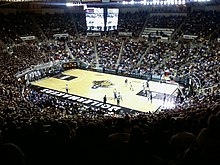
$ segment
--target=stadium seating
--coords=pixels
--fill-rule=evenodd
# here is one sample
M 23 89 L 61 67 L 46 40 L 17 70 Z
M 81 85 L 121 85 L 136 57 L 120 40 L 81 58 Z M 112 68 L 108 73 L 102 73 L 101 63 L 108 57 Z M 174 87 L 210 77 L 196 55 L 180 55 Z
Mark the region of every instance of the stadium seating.
M 164 165 L 189 164 L 216 165 L 220 163 L 219 129 L 220 121 L 219 109 L 220 95 L 219 91 L 220 65 L 219 60 L 220 45 L 217 41 L 220 24 L 218 12 L 200 11 L 188 13 L 182 25 L 183 17 L 167 17 L 163 20 L 156 16 L 149 18 L 147 12 L 140 11 L 135 13 L 126 13 L 119 15 L 119 32 L 132 32 L 133 37 L 114 36 L 115 41 L 105 33 L 101 36 L 90 39 L 86 37 L 85 19 L 82 14 L 48 14 L 44 15 L 31 13 L 0 15 L 0 39 L 7 47 L 1 46 L 0 52 L 0 162 L 7 164 L 22 164 L 33 165 L 58 163 L 63 164 L 122 164 L 141 164 Z M 162 110 L 156 113 L 131 112 L 117 111 L 110 113 L 104 109 L 91 107 L 78 102 L 63 100 L 48 94 L 42 93 L 31 87 L 30 82 L 62 72 L 62 67 L 54 64 L 58 61 L 71 61 L 78 61 L 90 67 L 86 69 L 94 69 L 103 67 L 128 75 L 132 74 L 142 76 L 146 74 L 161 75 L 165 70 L 169 70 L 172 77 L 192 76 L 198 80 L 199 84 L 192 95 L 188 95 L 182 103 L 176 103 L 175 108 Z M 150 41 L 145 38 L 138 38 L 146 27 L 151 28 L 173 28 L 178 31 L 172 40 L 165 42 L 160 40 Z M 199 40 L 185 39 L 178 34 L 197 35 Z M 37 40 L 25 42 L 19 37 L 24 36 L 36 36 Z M 56 40 L 53 36 L 57 34 L 69 33 L 69 37 Z M 48 63 L 53 63 L 54 67 L 46 67 Z M 44 66 L 39 69 L 35 66 Z

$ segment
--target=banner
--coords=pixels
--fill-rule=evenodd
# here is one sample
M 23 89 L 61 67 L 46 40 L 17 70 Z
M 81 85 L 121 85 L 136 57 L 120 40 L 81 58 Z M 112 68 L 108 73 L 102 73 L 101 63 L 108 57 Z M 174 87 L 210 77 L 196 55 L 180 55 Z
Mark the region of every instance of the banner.
M 148 38 L 149 35 L 147 34 L 143 34 L 142 37 L 144 38 Z
M 61 99 L 66 100 L 78 102 L 83 103 L 83 104 L 97 108 L 100 108 L 105 109 L 109 111 L 113 111 L 128 110 L 130 111 L 132 109 L 130 109 L 123 107 L 115 105 L 109 104 L 105 104 L 101 101 L 96 100 L 88 98 L 83 97 L 76 95 L 63 92 L 46 88 L 40 87 L 33 85 L 32 87 L 37 90 L 39 90 L 39 92 L 49 94 L 57 97 Z
M 159 37 L 163 40 L 168 40 L 168 37 L 170 37 L 175 30 L 176 29 L 164 28 L 145 28 L 143 32 L 142 37 L 146 37 L 146 38 L 150 37 L 147 35 L 150 35 L 152 37 Z M 166 35 L 167 37 L 165 37 Z
M 158 36 L 161 40 L 168 41 L 169 38 L 167 37 Z
M 101 36 L 101 33 L 99 32 L 89 32 L 88 31 L 87 36 Z
M 220 91 L 220 83 L 218 84 L 217 84 L 211 87 L 200 89 L 199 92 L 200 93 L 204 95 L 211 94 L 214 92 L 215 93 L 218 91 Z
M 37 37 L 33 36 L 23 36 L 25 37 L 20 37 L 21 39 L 25 41 L 29 40 L 33 40 Z
M 69 34 L 67 33 L 63 34 L 54 34 L 53 37 L 56 38 L 64 38 L 69 36 Z
M 189 35 L 183 35 L 183 38 L 186 39 L 192 39 L 190 40 L 197 38 L 199 36 Z
M 176 29 L 168 28 L 145 28 L 144 31 L 156 32 L 156 31 L 160 32 L 160 31 L 164 32 L 165 31 L 170 31 L 174 32 L 175 30 Z
M 119 36 L 132 36 L 132 32 L 119 32 Z

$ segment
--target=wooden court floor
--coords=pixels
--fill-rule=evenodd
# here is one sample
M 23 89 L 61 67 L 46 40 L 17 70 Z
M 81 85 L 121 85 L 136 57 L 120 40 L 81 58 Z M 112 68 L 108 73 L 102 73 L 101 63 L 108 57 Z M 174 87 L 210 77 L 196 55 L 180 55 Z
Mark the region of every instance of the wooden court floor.
M 69 88 L 69 93 L 80 96 L 93 99 L 95 100 L 102 101 L 105 94 L 107 97 L 107 103 L 117 105 L 117 101 L 113 99 L 115 98 L 113 93 L 114 89 L 121 94 L 122 98 L 120 102 L 120 106 L 135 110 L 141 111 L 146 112 L 152 111 L 151 112 L 157 111 L 156 110 L 165 103 L 160 99 L 153 98 L 152 103 L 146 96 L 137 95 L 143 88 L 143 84 L 145 84 L 146 80 L 132 78 L 102 73 L 78 69 L 74 69 L 63 72 L 61 77 L 52 77 L 43 79 L 32 83 L 34 85 L 55 90 L 62 92 L 66 92 L 65 87 L 67 83 Z M 154 92 L 154 97 L 156 93 L 161 93 L 161 94 L 165 93 L 170 95 L 177 89 L 177 85 L 171 84 L 161 83 L 150 81 L 149 86 L 150 90 Z M 106 88 L 101 87 L 94 89 L 92 88 L 93 84 L 93 81 L 101 81 L 105 80 L 114 84 Z M 130 83 L 131 83 L 134 90 L 130 90 Z M 125 84 L 125 79 L 127 79 L 129 83 Z M 169 104 L 173 104 L 170 101 Z

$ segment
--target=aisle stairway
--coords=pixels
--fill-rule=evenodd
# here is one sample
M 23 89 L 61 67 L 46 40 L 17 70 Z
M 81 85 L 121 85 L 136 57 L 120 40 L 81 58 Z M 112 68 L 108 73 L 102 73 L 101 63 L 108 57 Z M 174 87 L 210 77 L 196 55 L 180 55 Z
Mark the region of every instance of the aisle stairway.
M 121 46 L 118 58 L 116 65 L 117 66 L 120 64 L 121 56 L 123 52 L 124 45 L 125 41 L 123 39 Z
M 146 50 L 141 57 L 137 64 L 137 68 L 138 67 L 142 64 L 141 63 L 145 56 L 149 51 L 153 44 L 154 43 L 150 43 L 150 44 Z
M 96 59 L 96 68 L 97 68 L 101 67 L 99 65 L 99 59 L 97 51 L 97 44 L 95 39 L 93 39 L 94 49 L 94 51 Z
M 47 42 L 48 39 L 44 32 L 43 31 L 37 23 L 34 17 L 35 16 L 31 16 L 31 18 L 34 24 L 42 35 L 43 36 L 43 40 L 46 40 Z

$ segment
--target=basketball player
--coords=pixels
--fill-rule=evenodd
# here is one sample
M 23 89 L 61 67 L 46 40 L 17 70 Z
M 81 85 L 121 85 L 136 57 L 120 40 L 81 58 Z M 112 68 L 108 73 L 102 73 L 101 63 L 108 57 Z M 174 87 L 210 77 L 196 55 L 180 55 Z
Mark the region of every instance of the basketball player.
M 150 91 L 149 95 L 150 93 L 150 98 L 151 102 L 151 104 L 153 99 L 152 92 L 150 90 L 149 93 Z
M 145 90 L 145 95 L 148 99 L 149 101 L 148 92 L 147 88 L 146 87 Z
M 107 99 L 106 94 L 103 98 L 104 105 L 105 104 L 107 103 Z
M 164 93 L 163 101 L 163 105 L 165 103 L 166 99 L 166 93 Z
M 66 84 L 65 90 L 66 88 L 66 93 L 68 93 L 69 89 L 68 84 Z
M 117 98 L 117 90 L 115 88 L 113 92 L 114 98 L 115 101 Z
M 122 100 L 122 96 L 121 96 L 120 92 L 118 92 L 117 99 L 117 105 L 120 105 L 120 100 Z
M 130 90 L 134 91 L 133 87 L 130 81 Z
M 127 86 L 128 80 L 129 79 L 125 79 L 125 86 Z
M 147 80 L 146 83 L 146 88 L 150 89 L 149 88 L 149 80 Z
M 145 88 L 145 84 L 143 82 L 142 88 L 142 92 L 145 96 L 147 94 L 144 92 L 146 92 Z

